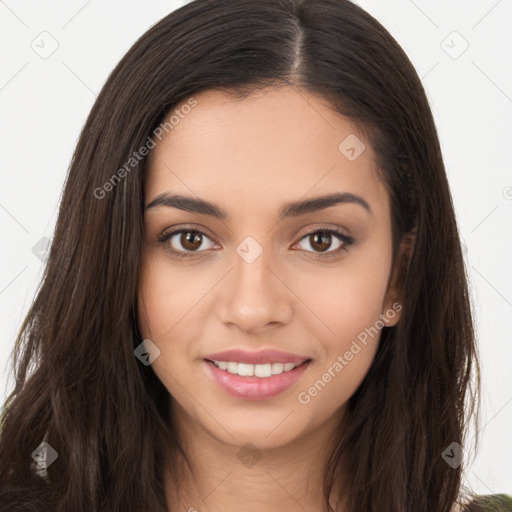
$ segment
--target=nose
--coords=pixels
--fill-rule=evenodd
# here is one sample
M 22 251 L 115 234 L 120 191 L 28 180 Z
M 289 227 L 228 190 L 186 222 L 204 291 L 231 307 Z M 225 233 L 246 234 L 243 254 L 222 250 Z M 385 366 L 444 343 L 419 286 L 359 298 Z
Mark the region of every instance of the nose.
M 261 253 L 254 259 L 254 254 L 247 258 L 243 248 L 249 247 L 249 252 L 258 249 L 255 245 L 241 246 L 233 258 L 233 267 L 221 284 L 218 308 L 218 314 L 220 321 L 226 325 L 237 326 L 241 331 L 255 333 L 289 322 L 293 312 L 293 294 L 278 263 L 271 253 L 270 249 L 261 248 Z

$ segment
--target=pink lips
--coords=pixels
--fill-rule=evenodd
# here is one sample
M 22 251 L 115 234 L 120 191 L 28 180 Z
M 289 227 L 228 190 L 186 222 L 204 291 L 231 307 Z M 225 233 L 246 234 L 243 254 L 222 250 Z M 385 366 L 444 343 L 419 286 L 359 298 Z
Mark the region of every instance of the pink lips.
M 258 352 L 249 352 L 241 350 L 232 350 L 208 355 L 204 360 L 210 374 L 223 390 L 230 396 L 251 400 L 263 400 L 273 398 L 288 389 L 299 380 L 309 366 L 311 358 L 273 350 L 265 350 Z M 241 376 L 222 370 L 213 364 L 212 360 L 221 361 L 227 361 L 251 364 L 278 363 L 293 363 L 299 365 L 292 370 L 265 378 Z

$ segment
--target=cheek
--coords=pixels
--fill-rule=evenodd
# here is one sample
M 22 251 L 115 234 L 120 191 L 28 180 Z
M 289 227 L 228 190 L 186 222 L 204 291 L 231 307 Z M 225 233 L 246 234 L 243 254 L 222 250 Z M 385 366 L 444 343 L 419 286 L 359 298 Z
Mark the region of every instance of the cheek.
M 200 355 L 198 340 L 204 339 L 204 327 L 207 318 L 211 316 L 212 299 L 209 295 L 218 278 L 218 273 L 202 272 L 198 278 L 198 270 L 191 267 L 180 270 L 163 258 L 156 255 L 144 265 L 140 279 L 138 300 L 139 320 L 139 327 L 144 338 L 148 338 L 156 344 L 160 350 L 160 355 L 153 364 L 156 373 L 163 368 L 178 374 Z
M 305 305 L 313 313 L 302 318 L 309 318 L 316 323 L 316 331 L 323 339 L 328 340 L 326 344 L 330 349 L 337 348 L 343 348 L 343 344 L 374 324 L 379 318 L 386 292 L 390 261 L 385 258 L 377 262 L 361 253 L 361 257 L 354 257 L 337 267 L 318 269 L 311 269 L 295 277 L 294 289 Z
M 314 302 L 324 313 L 323 322 L 328 328 L 321 328 L 321 335 L 316 321 L 316 347 L 319 357 L 311 367 L 311 374 L 299 391 L 297 398 L 301 405 L 311 405 L 319 415 L 318 421 L 326 418 L 349 400 L 364 379 L 373 361 L 378 348 L 383 325 L 379 318 L 381 301 L 375 295 L 375 289 L 371 287 L 365 288 L 358 286 L 351 290 L 349 286 L 341 286 L 337 289 L 332 288 L 323 303 Z
M 168 265 L 153 260 L 142 272 L 139 288 L 138 304 L 139 316 L 139 328 L 144 339 L 148 338 L 160 349 L 160 354 L 152 363 L 152 369 L 172 396 L 186 403 L 187 397 L 186 389 L 194 393 L 194 384 L 198 377 L 192 372 L 197 371 L 196 365 L 191 365 L 191 361 L 197 357 L 194 341 L 200 339 L 203 322 L 198 318 L 205 315 L 201 310 L 201 299 L 208 300 L 204 296 L 209 287 L 204 286 L 204 291 L 192 284 L 190 278 L 175 270 L 171 273 Z
M 145 263 L 141 275 L 138 300 L 140 327 L 143 335 L 163 340 L 169 337 L 184 325 L 190 326 L 190 319 L 193 315 L 194 304 L 198 303 L 205 294 L 208 288 L 207 284 L 202 285 L 192 280 L 193 274 L 177 270 L 162 258 L 155 255 Z
M 386 259 L 375 261 L 362 257 L 328 272 L 316 272 L 302 278 L 297 293 L 315 314 L 304 315 L 302 321 L 308 324 L 307 328 L 316 345 L 318 359 L 312 370 L 312 375 L 301 391 L 305 394 L 299 397 L 299 402 L 305 404 L 315 401 L 317 405 L 321 404 L 331 411 L 346 402 L 355 391 L 366 375 L 373 361 L 384 325 L 381 319 L 383 302 L 386 290 L 390 260 Z

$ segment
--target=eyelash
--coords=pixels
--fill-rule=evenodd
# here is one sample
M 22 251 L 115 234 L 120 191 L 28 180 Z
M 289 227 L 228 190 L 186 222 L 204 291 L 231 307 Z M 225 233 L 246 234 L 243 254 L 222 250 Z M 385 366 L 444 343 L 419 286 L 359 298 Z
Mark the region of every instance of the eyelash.
M 330 235 L 334 235 L 339 238 L 342 243 L 339 248 L 332 251 L 323 252 L 305 251 L 311 253 L 320 258 L 328 258 L 339 255 L 340 251 L 348 251 L 348 247 L 355 242 L 354 238 L 335 228 L 319 228 L 305 234 L 300 238 L 299 242 L 315 234 L 320 233 Z M 181 257 L 180 259 L 200 256 L 203 251 L 188 252 L 178 251 L 170 248 L 168 242 L 174 235 L 182 233 L 196 233 L 213 241 L 210 236 L 200 230 L 185 227 L 181 227 L 169 231 L 165 231 L 158 237 L 158 242 L 164 246 L 165 250 L 173 255 Z

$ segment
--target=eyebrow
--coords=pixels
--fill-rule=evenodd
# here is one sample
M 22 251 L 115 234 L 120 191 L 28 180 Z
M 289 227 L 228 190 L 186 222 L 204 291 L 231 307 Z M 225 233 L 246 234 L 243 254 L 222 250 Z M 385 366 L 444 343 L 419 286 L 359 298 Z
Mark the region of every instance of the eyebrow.
M 296 217 L 322 210 L 338 204 L 354 204 L 359 205 L 365 209 L 369 214 L 373 213 L 368 203 L 361 197 L 351 193 L 344 192 L 330 194 L 309 199 L 292 202 L 286 204 L 279 210 L 279 220 L 283 220 L 291 217 Z M 145 210 L 162 206 L 171 207 L 183 210 L 192 213 L 211 216 L 220 220 L 224 220 L 229 217 L 228 213 L 221 207 L 211 202 L 201 199 L 193 197 L 180 195 L 173 195 L 165 192 L 156 196 L 145 208 Z

